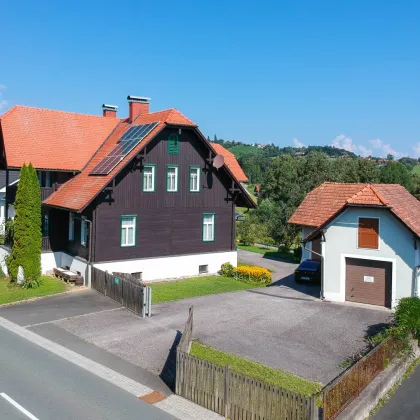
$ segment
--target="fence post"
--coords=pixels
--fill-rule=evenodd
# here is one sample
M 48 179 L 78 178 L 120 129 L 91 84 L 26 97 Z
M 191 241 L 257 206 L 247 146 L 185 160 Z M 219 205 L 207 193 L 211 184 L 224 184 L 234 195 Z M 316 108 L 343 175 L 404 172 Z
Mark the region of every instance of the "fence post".
M 226 364 L 224 374 L 224 396 L 225 412 L 225 416 L 226 418 L 230 418 L 230 400 L 229 402 L 230 396 L 229 388 L 230 370 L 230 366 Z
M 145 299 L 146 287 L 144 287 L 143 286 L 142 291 L 140 294 L 140 299 L 141 315 L 143 319 L 145 316 Z
M 148 298 L 147 305 L 148 305 L 147 309 L 148 309 L 147 313 L 148 317 L 151 317 L 152 315 L 152 290 L 151 288 L 147 286 L 148 292 L 147 294 Z

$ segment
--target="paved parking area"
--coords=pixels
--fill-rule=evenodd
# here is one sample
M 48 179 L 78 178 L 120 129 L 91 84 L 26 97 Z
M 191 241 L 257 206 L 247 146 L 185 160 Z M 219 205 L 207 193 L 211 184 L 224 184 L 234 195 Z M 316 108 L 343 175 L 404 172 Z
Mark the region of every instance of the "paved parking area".
M 194 304 L 194 337 L 214 347 L 326 384 L 341 371 L 340 363 L 364 346 L 364 338 L 389 321 L 390 311 L 379 308 L 322 302 L 318 299 L 319 287 L 315 285 L 296 285 L 291 274 L 297 265 L 273 260 L 267 261 L 260 256 L 248 255 L 242 251 L 240 255 L 241 260 L 267 266 L 273 271 L 273 284 L 267 288 L 213 295 L 153 305 L 153 318 L 142 319 L 95 292 L 87 290 L 0 309 L 1 316 L 44 335 L 47 331 L 51 340 L 60 335 L 54 329 L 63 331 L 62 341 L 69 336 L 93 344 L 129 362 L 158 374 L 163 370 L 171 349 L 179 338 L 187 317 L 189 307 Z
M 266 291 L 260 289 L 208 296 L 155 305 L 153 318 L 143 320 L 123 309 L 102 312 L 53 322 L 58 326 L 131 362 L 158 373 L 163 369 L 170 350 L 183 328 L 190 306 L 194 304 L 194 337 L 212 346 L 325 384 L 340 372 L 339 364 L 363 346 L 364 336 L 388 320 L 390 312 L 382 310 L 321 302 L 315 299 L 301 298 L 299 294 L 289 290 L 272 294 L 273 286 Z

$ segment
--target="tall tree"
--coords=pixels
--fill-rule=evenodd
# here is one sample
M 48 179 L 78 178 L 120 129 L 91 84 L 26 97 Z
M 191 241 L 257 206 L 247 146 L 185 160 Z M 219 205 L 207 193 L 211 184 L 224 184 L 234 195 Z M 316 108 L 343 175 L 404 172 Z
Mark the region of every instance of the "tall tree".
M 25 280 L 24 286 L 29 287 L 37 287 L 39 284 L 39 280 L 41 272 L 41 257 L 40 259 L 42 238 L 41 225 L 41 202 L 39 182 L 35 170 L 30 163 L 28 167 L 24 164 L 21 170 L 19 180 L 14 206 L 15 210 L 14 235 L 11 254 L 6 259 L 9 274 L 12 280 L 16 280 L 19 266 L 22 266 L 24 272 Z
M 392 161 L 380 168 L 380 179 L 381 183 L 395 184 L 399 184 L 405 187 L 408 191 L 412 192 L 413 188 L 412 176 L 405 166 L 399 162 Z

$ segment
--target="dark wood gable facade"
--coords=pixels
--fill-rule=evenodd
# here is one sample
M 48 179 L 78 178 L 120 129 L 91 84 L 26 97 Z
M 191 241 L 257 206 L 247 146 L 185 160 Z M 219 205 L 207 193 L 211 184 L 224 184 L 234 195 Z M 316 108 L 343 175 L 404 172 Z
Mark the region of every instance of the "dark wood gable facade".
M 193 128 L 182 128 L 180 133 L 178 127 L 167 126 L 145 148 L 139 157 L 128 163 L 102 193 L 79 215 L 74 220 L 74 239 L 69 242 L 69 212 L 51 208 L 51 226 L 50 237 L 52 249 L 61 250 L 73 255 L 88 258 L 93 262 L 100 262 L 214 252 L 235 250 L 235 229 L 234 212 L 235 204 L 232 198 L 232 188 L 237 189 L 225 168 L 216 169 L 207 163 L 211 152 L 208 146 Z M 122 220 L 134 221 L 134 242 L 128 246 L 122 246 Z M 81 217 L 86 217 L 91 223 L 91 237 L 85 247 L 81 243 Z M 203 240 L 203 219 L 209 215 L 214 224 L 214 233 L 210 240 Z M 168 181 L 168 171 L 172 174 L 172 181 Z M 176 182 L 176 191 L 167 191 L 174 188 Z M 173 172 L 177 172 L 177 176 L 173 179 Z

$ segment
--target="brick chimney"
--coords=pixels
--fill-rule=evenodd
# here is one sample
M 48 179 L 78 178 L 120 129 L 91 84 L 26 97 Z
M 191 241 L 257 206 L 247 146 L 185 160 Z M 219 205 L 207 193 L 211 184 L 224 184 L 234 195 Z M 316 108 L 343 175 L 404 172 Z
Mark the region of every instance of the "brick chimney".
M 116 118 L 118 106 L 117 106 L 105 104 L 102 105 L 103 113 L 103 117 L 112 118 Z
M 149 110 L 150 98 L 136 96 L 128 95 L 127 99 L 129 103 L 129 121 L 130 123 L 134 121 L 136 117 L 140 116 L 138 115 L 149 113 Z

